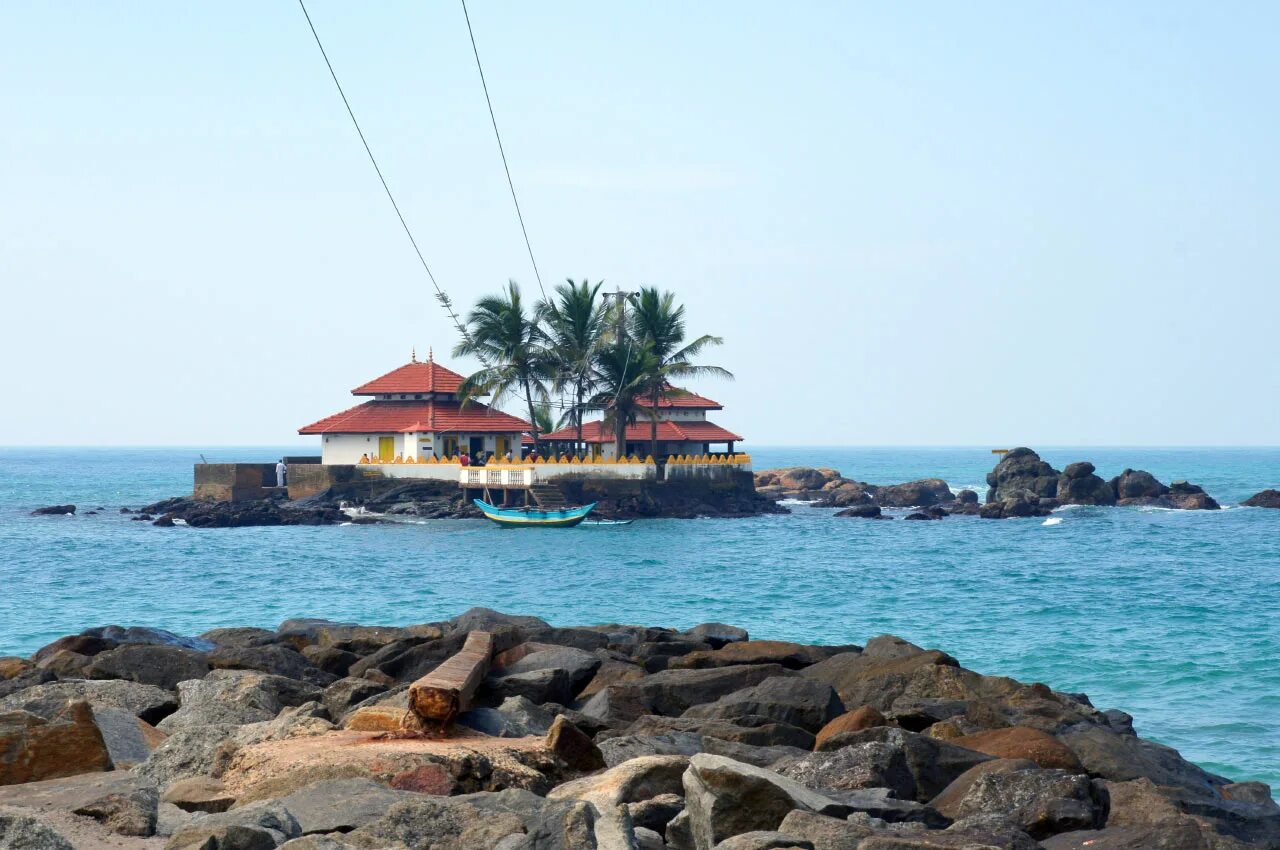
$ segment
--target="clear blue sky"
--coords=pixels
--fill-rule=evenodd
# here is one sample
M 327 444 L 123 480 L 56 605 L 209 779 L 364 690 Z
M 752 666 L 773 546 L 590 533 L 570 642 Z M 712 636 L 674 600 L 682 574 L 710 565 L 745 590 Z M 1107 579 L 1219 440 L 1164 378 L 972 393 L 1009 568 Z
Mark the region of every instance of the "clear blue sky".
M 738 378 L 696 387 L 727 405 L 718 420 L 758 444 L 1279 444 L 1280 110 L 1276 109 L 1280 7 L 1267 3 L 698 3 L 694 4 L 472 3 L 472 18 L 544 280 L 584 277 L 675 289 L 687 303 L 692 330 L 726 337 L 714 358 Z M 295 1 L 262 3 L 10 2 L 0 6 L 0 273 L 3 290 L 0 444 L 282 444 L 302 425 L 351 404 L 348 389 L 407 360 L 411 347 L 447 352 L 455 340 L 363 154 Z M 437 277 L 460 305 L 514 278 L 536 293 L 495 147 L 459 4 L 452 2 L 309 3 L 309 10 Z

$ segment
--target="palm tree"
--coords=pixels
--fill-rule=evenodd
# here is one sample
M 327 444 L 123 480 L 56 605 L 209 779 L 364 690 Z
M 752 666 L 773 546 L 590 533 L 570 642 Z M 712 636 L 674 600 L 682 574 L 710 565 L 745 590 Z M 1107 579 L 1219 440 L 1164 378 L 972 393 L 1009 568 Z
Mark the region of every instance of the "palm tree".
M 463 403 L 480 396 L 492 395 L 494 404 L 498 404 L 507 396 L 518 392 L 526 405 L 535 448 L 540 434 L 537 418 L 536 401 L 547 402 L 546 380 L 550 372 L 544 337 L 535 316 L 527 316 L 518 285 L 510 280 L 504 292 L 482 298 L 466 318 L 466 337 L 453 348 L 454 356 L 476 356 L 484 365 L 480 370 L 467 378 L 458 391 Z
M 651 410 L 650 455 L 657 456 L 658 409 L 661 400 L 682 394 L 673 385 L 676 381 L 703 375 L 715 375 L 732 380 L 733 374 L 720 366 L 700 365 L 693 362 L 707 347 L 723 344 L 722 337 L 704 335 L 685 343 L 684 305 L 676 305 L 673 292 L 661 292 L 655 287 L 642 287 L 634 301 L 629 321 L 629 334 L 650 354 L 643 379 L 644 396 Z
M 594 376 L 598 391 L 586 402 L 589 407 L 605 411 L 605 424 L 613 427 L 615 446 L 615 455 L 620 458 L 626 453 L 626 426 L 635 423 L 640 415 L 654 416 L 653 412 L 645 405 L 647 387 L 645 375 L 653 369 L 653 356 L 642 346 L 636 345 L 631 339 L 616 338 L 597 352 L 594 364 Z
M 582 452 L 584 443 L 583 420 L 587 400 L 595 385 L 593 367 L 596 356 L 606 337 L 608 308 L 599 295 L 603 280 L 593 285 L 584 279 L 579 285 L 570 279 L 555 288 L 555 296 L 538 303 L 536 315 L 545 328 L 548 352 L 555 366 L 553 390 L 570 396 L 568 419 L 576 428 L 575 452 Z

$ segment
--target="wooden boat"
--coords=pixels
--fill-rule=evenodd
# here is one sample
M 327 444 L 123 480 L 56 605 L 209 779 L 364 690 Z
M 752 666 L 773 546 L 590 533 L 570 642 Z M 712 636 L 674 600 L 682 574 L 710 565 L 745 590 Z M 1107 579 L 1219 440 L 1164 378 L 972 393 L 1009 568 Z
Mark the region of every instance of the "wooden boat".
M 571 507 L 558 510 L 545 510 L 537 508 L 499 508 L 479 499 L 473 499 L 474 504 L 482 511 L 487 518 L 503 526 L 520 527 L 572 527 L 581 523 L 594 508 L 596 503 L 592 503 L 582 507 Z

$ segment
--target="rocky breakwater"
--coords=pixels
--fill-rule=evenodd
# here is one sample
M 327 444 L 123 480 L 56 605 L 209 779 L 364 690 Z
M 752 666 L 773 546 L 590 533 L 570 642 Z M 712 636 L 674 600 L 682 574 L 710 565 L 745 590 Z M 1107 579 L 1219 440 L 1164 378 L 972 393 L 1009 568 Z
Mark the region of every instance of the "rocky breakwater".
M 946 482 L 939 478 L 924 479 L 897 484 L 877 485 L 846 478 L 835 469 L 823 468 L 793 467 L 756 472 L 755 479 L 757 493 L 771 498 L 809 501 L 817 507 L 842 508 L 836 516 L 888 519 L 882 508 L 915 508 L 922 509 L 906 515 L 905 519 L 938 519 L 950 514 L 970 514 L 978 511 L 977 493 L 967 490 L 954 493 Z
M 1001 518 L 1044 515 L 1061 505 L 1148 506 L 1186 510 L 1217 510 L 1221 506 L 1199 486 L 1181 480 L 1166 486 L 1147 471 L 1127 469 L 1108 481 L 1097 475 L 1093 464 L 1085 461 L 1070 464 L 1062 471 L 1056 470 L 1030 448 L 1020 447 L 1007 452 L 987 477 L 989 488 L 981 515 L 988 518 Z
M 293 619 L 276 629 L 224 628 L 190 639 L 151 629 L 96 629 L 60 639 L 27 659 L 0 658 L 0 845 L 7 849 L 298 850 L 589 850 L 687 850 L 1007 848 L 1021 850 L 1280 847 L 1280 812 L 1265 785 L 1219 777 L 1136 735 L 1131 717 L 1118 710 L 1099 711 L 1085 696 L 970 671 L 947 654 L 885 635 L 860 646 L 826 646 L 753 639 L 742 629 L 712 622 L 685 631 L 623 624 L 556 628 L 539 619 L 474 609 L 450 620 L 396 628 Z M 438 739 L 392 735 L 405 711 L 407 684 L 449 658 L 476 628 L 494 634 L 496 654 L 475 708 L 460 716 L 454 735 Z

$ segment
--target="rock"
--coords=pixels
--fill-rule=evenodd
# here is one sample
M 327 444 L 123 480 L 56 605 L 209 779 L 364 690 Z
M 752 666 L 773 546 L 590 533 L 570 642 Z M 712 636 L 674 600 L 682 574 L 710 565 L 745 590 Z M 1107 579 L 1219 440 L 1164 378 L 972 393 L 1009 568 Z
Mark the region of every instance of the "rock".
M 347 834 L 344 839 L 360 850 L 394 847 L 427 848 L 431 850 L 479 850 L 484 847 L 500 850 L 594 850 L 597 846 L 593 813 L 590 804 L 578 801 L 549 801 L 523 790 L 510 789 L 495 793 L 475 793 L 449 798 L 419 797 L 393 805 L 382 817 Z
M 214 669 L 253 670 L 302 681 L 322 687 L 336 681 L 337 676 L 320 669 L 295 650 L 280 645 L 266 645 L 249 647 L 218 647 L 207 655 L 207 661 Z
M 1110 483 L 1095 474 L 1095 466 L 1087 461 L 1069 464 L 1065 467 L 1059 480 L 1056 495 L 1057 500 L 1063 504 L 1094 505 L 1110 506 L 1115 504 L 1117 499 L 1115 490 Z
M 749 640 L 749 634 L 747 630 L 726 624 L 714 623 L 703 623 L 686 630 L 680 633 L 691 640 L 708 642 L 714 649 L 719 649 L 728 644 Z
M 759 664 L 695 670 L 667 670 L 636 680 L 608 686 L 590 699 L 581 709 L 583 713 L 610 726 L 624 726 L 642 715 L 653 713 L 676 717 L 694 705 L 713 701 L 729 693 L 756 684 L 770 677 L 791 674 L 778 664 Z
M 885 507 L 928 507 L 954 501 L 955 497 L 947 483 L 941 479 L 934 478 L 914 481 L 901 484 L 880 486 L 875 489 L 874 498 L 879 505 Z
M 876 727 L 856 732 L 834 735 L 824 741 L 822 750 L 782 769 L 783 774 L 809 787 L 849 790 L 877 787 L 891 788 L 900 799 L 912 799 L 922 802 L 930 800 L 962 774 L 977 764 L 990 760 L 989 756 L 894 727 Z
M 26 659 L 15 656 L 4 656 L 0 658 L 0 680 L 9 680 L 35 669 L 34 664 Z
M 1186 510 L 1220 510 L 1220 504 L 1206 493 L 1202 487 L 1183 481 L 1175 481 L 1170 487 L 1166 498 L 1175 509 Z
M 304 648 L 301 652 L 306 661 L 318 668 L 336 677 L 346 677 L 352 666 L 360 660 L 360 656 L 352 652 L 334 647 L 321 647 L 312 645 Z
M 91 657 L 109 649 L 112 649 L 120 645 L 114 641 L 92 636 L 80 635 L 69 635 L 60 638 L 38 649 L 31 657 L 30 661 L 38 666 L 43 666 L 43 662 L 60 652 L 67 651 L 83 657 Z
M 861 504 L 841 510 L 834 514 L 835 517 L 848 518 L 881 519 L 890 519 L 883 515 L 880 506 L 873 504 Z
M 746 640 L 727 644 L 716 650 L 695 651 L 681 657 L 673 658 L 668 665 L 668 669 L 704 669 L 749 664 L 777 663 L 789 669 L 799 669 L 818 662 L 836 653 L 825 648 L 781 641 L 758 640 L 754 641 Z
M 778 828 L 783 833 L 810 841 L 820 850 L 857 850 L 862 840 L 875 835 L 875 830 L 856 821 L 823 815 L 801 810 L 794 810 L 786 815 Z
M 853 710 L 840 715 L 829 721 L 816 733 L 815 748 L 821 748 L 824 741 L 836 734 L 861 731 L 865 729 L 888 725 L 888 722 L 881 712 L 870 706 L 863 705 Z
M 0 809 L 0 850 L 73 850 L 71 843 L 49 827 L 29 815 L 17 810 Z
M 1092 775 L 1115 781 L 1123 781 L 1146 778 L 1158 785 L 1181 787 L 1198 794 L 1216 797 L 1219 793 L 1216 789 L 1228 783 L 1227 779 L 1214 775 L 1183 759 L 1174 749 L 1130 735 L 1117 733 L 1105 727 L 1081 724 L 1065 731 L 1057 737 L 1073 751 L 1086 771 Z
M 612 768 L 636 758 L 673 755 L 691 756 L 704 751 L 704 737 L 694 732 L 674 732 L 669 734 L 647 735 L 622 735 L 601 740 L 597 743 L 607 766 Z
M 947 513 L 939 511 L 938 513 L 914 512 L 906 515 L 903 520 L 918 521 L 926 521 L 939 520 L 945 518 Z
M 678 775 L 675 782 L 676 790 L 668 792 L 656 793 L 647 798 L 626 804 L 627 810 L 637 830 L 647 828 L 661 835 L 665 833 L 667 824 L 683 810 L 685 804 L 682 795 L 683 788 Z
M 1124 782 L 1103 782 L 1110 801 L 1110 811 L 1104 832 L 1119 847 L 1234 848 L 1238 846 L 1280 846 L 1280 810 L 1268 792 L 1255 802 L 1192 794 L 1182 789 L 1158 786 L 1145 778 Z M 1146 838 L 1147 844 L 1136 843 L 1135 837 Z M 1113 830 L 1126 830 L 1121 836 L 1110 834 Z M 1181 843 L 1171 840 L 1176 835 Z
M 1003 502 L 1010 497 L 1027 492 L 1036 497 L 1056 497 L 1060 473 L 1048 464 L 1042 461 L 1037 453 L 1027 447 L 1018 447 L 1006 453 L 987 477 L 988 488 L 987 503 Z
M 846 815 L 851 809 L 778 774 L 719 756 L 700 754 L 692 757 L 683 777 L 683 784 L 689 828 L 696 850 L 709 850 L 723 840 L 746 832 L 776 830 L 788 812 L 796 809 L 836 815 Z
M 138 643 L 119 646 L 96 655 L 87 670 L 88 678 L 97 679 L 123 679 L 150 685 L 169 690 L 175 690 L 180 682 L 203 678 L 211 669 L 203 654 L 184 647 Z
M 363 678 L 347 677 L 330 684 L 324 691 L 321 700 L 335 723 L 341 723 L 346 715 L 353 707 L 370 698 L 384 693 L 388 690 L 386 686 Z
M 989 772 L 977 777 L 963 796 L 956 810 L 957 817 L 994 813 L 1004 815 L 1020 826 L 1030 836 L 1037 839 L 1072 830 L 1100 828 L 1106 820 L 1108 805 L 1106 792 L 1084 775 L 1073 775 L 1061 770 L 1029 769 L 1009 772 Z
M 355 708 L 344 717 L 342 728 L 349 731 L 366 732 L 396 732 L 401 728 L 407 709 L 391 705 L 369 705 Z
M 1036 763 L 1027 759 L 999 758 L 978 764 L 963 773 L 949 784 L 945 789 L 929 801 L 929 805 L 944 816 L 953 819 L 957 818 L 960 802 L 979 777 L 988 773 L 1003 773 L 1037 768 Z
M 458 724 L 492 736 L 514 738 L 529 736 L 542 736 L 549 732 L 558 715 L 557 710 L 562 707 L 551 705 L 538 705 L 523 697 L 508 697 L 498 708 L 478 707 L 457 717 Z
M 74 814 L 92 818 L 102 823 L 110 830 L 121 835 L 147 837 L 155 834 L 159 796 L 155 789 L 147 787 L 124 793 L 109 794 L 75 810 Z
M 94 719 L 91 706 L 85 701 L 68 702 L 64 710 L 50 720 L 24 711 L 0 712 L 0 786 L 106 770 L 111 768 L 109 752 Z
M 495 671 L 502 678 L 509 676 L 551 669 L 563 670 L 568 683 L 569 699 L 578 694 L 592 680 L 602 663 L 602 659 L 593 653 L 570 647 L 559 647 L 550 646 L 527 653 L 517 661 Z M 555 701 L 568 703 L 568 699 Z
M 775 677 L 724 696 L 714 702 L 693 706 L 684 712 L 683 717 L 736 721 L 744 717 L 756 717 L 767 718 L 812 732 L 816 732 L 836 717 L 844 713 L 844 705 L 832 687 L 826 683 L 793 677 Z
M 210 726 L 196 726 L 182 729 L 173 733 L 151 753 L 148 759 L 134 770 L 160 787 L 165 787 L 179 779 L 212 773 L 218 763 L 220 749 L 238 729 L 230 723 Z
M 415 796 L 412 792 L 396 790 L 367 778 L 320 780 L 277 800 L 296 819 L 301 835 L 320 833 L 347 832 L 378 819 L 393 805 Z
M 1057 768 L 1073 773 L 1083 772 L 1083 767 L 1071 749 L 1051 735 L 1036 729 L 1018 726 L 975 733 L 951 740 L 950 743 L 1001 759 L 1026 759 L 1036 763 L 1039 767 L 1048 769 Z
M 231 627 L 214 629 L 201 634 L 198 638 L 209 642 L 218 647 L 228 647 L 233 648 L 259 646 L 271 643 L 276 639 L 276 632 L 266 629 L 255 627 Z
M 293 679 L 248 670 L 215 670 L 201 680 L 185 681 L 180 685 L 180 709 L 160 723 L 158 728 L 168 732 L 203 725 L 244 724 L 274 719 L 285 706 L 298 706 L 308 701 L 323 699 L 323 693 L 319 688 Z
M 123 627 L 118 624 L 86 629 L 81 635 L 87 637 L 94 637 L 113 642 L 119 645 L 140 644 L 144 645 L 169 646 L 190 649 L 197 652 L 206 652 L 215 648 L 211 642 L 200 638 L 184 636 L 162 629 L 141 626 Z
M 872 640 L 862 653 L 843 653 L 807 668 L 799 673 L 805 678 L 827 683 L 835 689 L 845 705 L 869 705 L 881 711 L 891 710 L 895 697 L 901 696 L 918 672 L 940 665 L 958 667 L 956 660 L 945 653 L 937 651 L 927 651 L 894 637 L 884 636 Z
M 1001 519 L 1046 516 L 1059 504 L 1055 498 L 1039 497 L 1029 491 L 1019 491 L 1006 496 L 1003 500 L 982 505 L 978 514 L 982 519 Z
M 562 716 L 556 716 L 547 734 L 547 747 L 554 755 L 562 760 L 574 771 L 589 772 L 605 768 L 606 764 L 603 755 L 592 739 Z
M 562 704 L 572 701 L 572 693 L 569 675 L 563 668 L 546 668 L 500 676 L 489 676 L 482 684 L 482 695 L 489 700 L 500 702 L 506 698 L 518 696 L 526 698 L 536 704 L 552 702 Z
M 164 741 L 167 735 L 125 710 L 104 707 L 93 709 L 94 721 L 104 740 L 112 765 L 118 768 L 131 768 L 147 760 L 152 752 Z
M 67 504 L 65 505 L 55 505 L 40 507 L 30 512 L 32 516 L 57 515 L 74 515 L 78 507 L 73 504 Z
M 806 751 L 812 749 L 814 738 L 812 733 L 798 727 L 774 721 L 770 718 L 756 715 L 740 715 L 731 720 L 712 718 L 681 717 L 675 718 L 646 714 L 627 727 L 626 733 L 630 735 L 662 735 L 679 732 L 693 733 L 706 738 L 715 738 L 760 747 L 782 746 L 799 748 Z M 600 733 L 601 739 L 607 739 L 610 732 Z
M 150 685 L 121 680 L 66 680 L 34 686 L 0 699 L 0 711 L 19 709 L 48 718 L 61 711 L 68 700 L 85 700 L 95 709 L 112 708 L 126 711 L 154 725 L 178 708 L 178 701 L 172 692 Z
M 776 831 L 755 831 L 737 835 L 721 842 L 715 846 L 715 850 L 814 850 L 814 845 L 809 841 Z
M 1280 490 L 1272 489 L 1266 489 L 1248 498 L 1241 503 L 1244 506 L 1276 509 L 1280 509 Z
M 666 844 L 661 832 L 652 830 L 641 826 L 636 826 L 633 830 L 633 834 L 635 845 L 635 850 L 665 850 Z
M 228 792 L 221 781 L 211 776 L 192 776 L 172 782 L 164 791 L 160 801 L 172 804 L 186 812 L 216 813 L 228 810 L 235 802 L 235 797 Z
M 606 658 L 593 678 L 578 696 L 580 700 L 587 700 L 608 686 L 641 679 L 647 674 L 643 667 L 632 663 L 611 658 Z
M 667 638 L 659 641 L 641 643 L 632 650 L 631 656 L 633 661 L 642 665 L 648 673 L 655 673 L 667 669 L 673 659 L 698 651 L 710 651 L 710 644 L 700 641 Z
M 280 802 L 272 800 L 252 804 L 220 813 L 206 815 L 189 822 L 173 834 L 166 844 L 166 850 L 270 850 L 289 840 L 302 834 L 298 822 Z
M 1110 481 L 1118 500 L 1122 503 L 1128 500 L 1162 497 L 1169 492 L 1169 488 L 1157 480 L 1151 473 L 1141 470 L 1125 469 L 1120 475 Z

